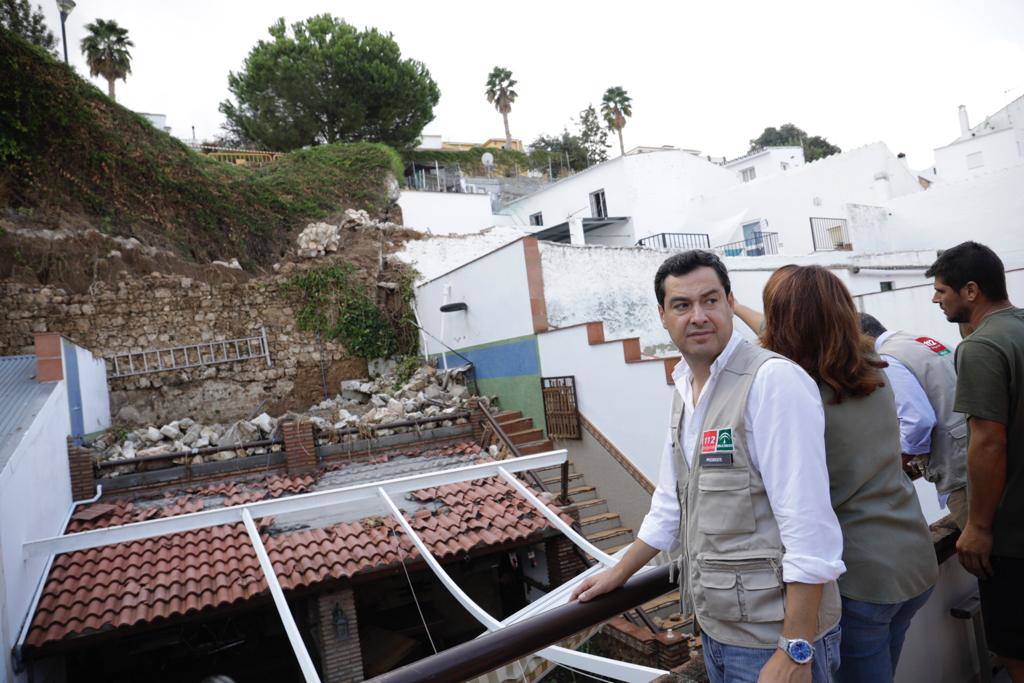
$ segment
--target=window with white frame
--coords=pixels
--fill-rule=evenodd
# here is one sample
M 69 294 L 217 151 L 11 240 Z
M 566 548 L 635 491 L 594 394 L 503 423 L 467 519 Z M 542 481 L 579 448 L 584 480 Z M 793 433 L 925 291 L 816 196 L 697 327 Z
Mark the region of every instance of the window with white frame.
M 604 189 L 590 193 L 590 201 L 592 217 L 599 218 L 604 218 L 608 216 L 608 213 Z
M 967 155 L 966 160 L 968 170 L 979 168 L 984 166 L 983 151 L 978 151 Z
M 543 226 L 543 219 L 542 212 L 537 212 L 529 216 L 529 222 L 531 226 Z
M 756 169 L 753 167 L 748 167 L 740 171 L 741 178 L 743 182 L 750 182 L 756 178 Z

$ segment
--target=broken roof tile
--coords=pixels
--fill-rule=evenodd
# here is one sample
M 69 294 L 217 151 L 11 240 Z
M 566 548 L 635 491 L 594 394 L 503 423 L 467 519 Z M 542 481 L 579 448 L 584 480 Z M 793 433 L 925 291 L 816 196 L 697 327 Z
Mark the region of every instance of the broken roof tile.
M 57 555 L 48 577 L 26 643 L 37 648 L 72 637 L 154 621 L 243 602 L 268 591 L 266 583 L 244 525 L 235 523 Z M 146 500 L 110 500 L 81 506 L 69 522 L 68 533 L 101 528 L 319 490 L 463 465 L 482 460 L 481 447 L 469 441 L 451 446 L 393 454 L 384 461 L 339 463 L 304 476 L 272 475 L 259 479 L 193 487 Z M 328 520 L 311 528 L 273 528 L 273 518 L 259 520 L 261 536 L 282 587 L 287 590 L 309 586 L 328 579 L 339 579 L 418 558 L 418 552 L 393 518 L 377 516 L 354 520 Z M 450 558 L 481 547 L 523 540 L 548 527 L 548 523 L 502 479 L 489 478 L 412 491 L 396 504 L 405 509 L 407 519 L 437 558 Z

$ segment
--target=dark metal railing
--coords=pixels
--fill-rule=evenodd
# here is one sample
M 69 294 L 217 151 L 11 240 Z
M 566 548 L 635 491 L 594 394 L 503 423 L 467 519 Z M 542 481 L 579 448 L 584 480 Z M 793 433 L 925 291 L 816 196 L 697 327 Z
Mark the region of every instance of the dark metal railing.
M 532 618 L 502 628 L 372 679 L 373 683 L 417 683 L 421 681 L 453 681 L 470 679 L 487 673 L 558 642 L 578 632 L 640 605 L 674 589 L 675 585 L 669 582 L 669 569 L 666 565 L 632 578 L 621 588 L 585 603 L 573 602 L 552 609 Z
M 814 251 L 848 250 L 852 250 L 852 245 L 847 228 L 847 220 L 837 218 L 819 218 L 811 217 L 810 221 Z
M 695 249 L 710 249 L 710 240 L 708 235 L 703 233 L 660 233 L 637 240 L 636 246 L 655 248 L 688 250 Z
M 779 245 L 778 232 L 762 232 L 755 232 L 746 239 L 715 246 L 714 251 L 722 256 L 753 256 L 774 255 L 779 253 Z

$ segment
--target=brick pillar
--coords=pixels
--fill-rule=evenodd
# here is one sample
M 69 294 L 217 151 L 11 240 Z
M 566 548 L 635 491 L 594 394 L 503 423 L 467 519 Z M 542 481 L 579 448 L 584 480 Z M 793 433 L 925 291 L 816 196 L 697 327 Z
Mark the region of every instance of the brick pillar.
M 67 443 L 67 448 L 71 486 L 72 500 L 76 501 L 89 499 L 94 496 L 96 487 L 93 460 L 91 450 L 74 445 L 73 440 L 69 437 Z
M 363 680 L 362 658 L 354 596 L 350 586 L 342 589 L 323 593 L 316 598 L 316 639 L 320 652 L 321 676 L 323 683 L 354 683 Z M 347 622 L 347 635 L 338 633 L 339 629 L 335 624 L 335 613 L 342 614 Z
M 678 630 L 673 632 L 673 638 L 668 638 L 666 631 L 658 634 L 657 641 L 658 667 L 667 670 L 675 669 L 690 660 L 690 638 Z
M 36 381 L 43 382 L 58 381 L 64 379 L 63 370 L 61 335 L 57 333 L 35 333 L 34 338 L 34 350 L 36 358 Z
M 585 570 L 586 566 L 575 551 L 572 542 L 564 536 L 551 537 L 545 541 L 545 549 L 548 569 L 549 585 L 553 588 L 561 585 Z
M 292 418 L 282 423 L 281 427 L 284 443 L 287 469 L 289 473 L 309 471 L 316 468 L 317 464 L 316 449 L 312 428 L 312 423 L 308 421 L 297 421 Z

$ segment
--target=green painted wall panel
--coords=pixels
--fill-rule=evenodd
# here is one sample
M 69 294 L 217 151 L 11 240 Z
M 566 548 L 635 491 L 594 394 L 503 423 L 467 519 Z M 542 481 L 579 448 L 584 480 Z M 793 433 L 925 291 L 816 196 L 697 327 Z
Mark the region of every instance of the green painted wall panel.
M 539 375 L 522 375 L 518 376 L 482 379 L 478 380 L 479 389 L 482 394 L 489 396 L 499 396 L 502 410 L 508 410 L 521 411 L 525 417 L 532 418 L 535 426 L 544 429 L 546 434 L 546 426 L 540 380 Z

